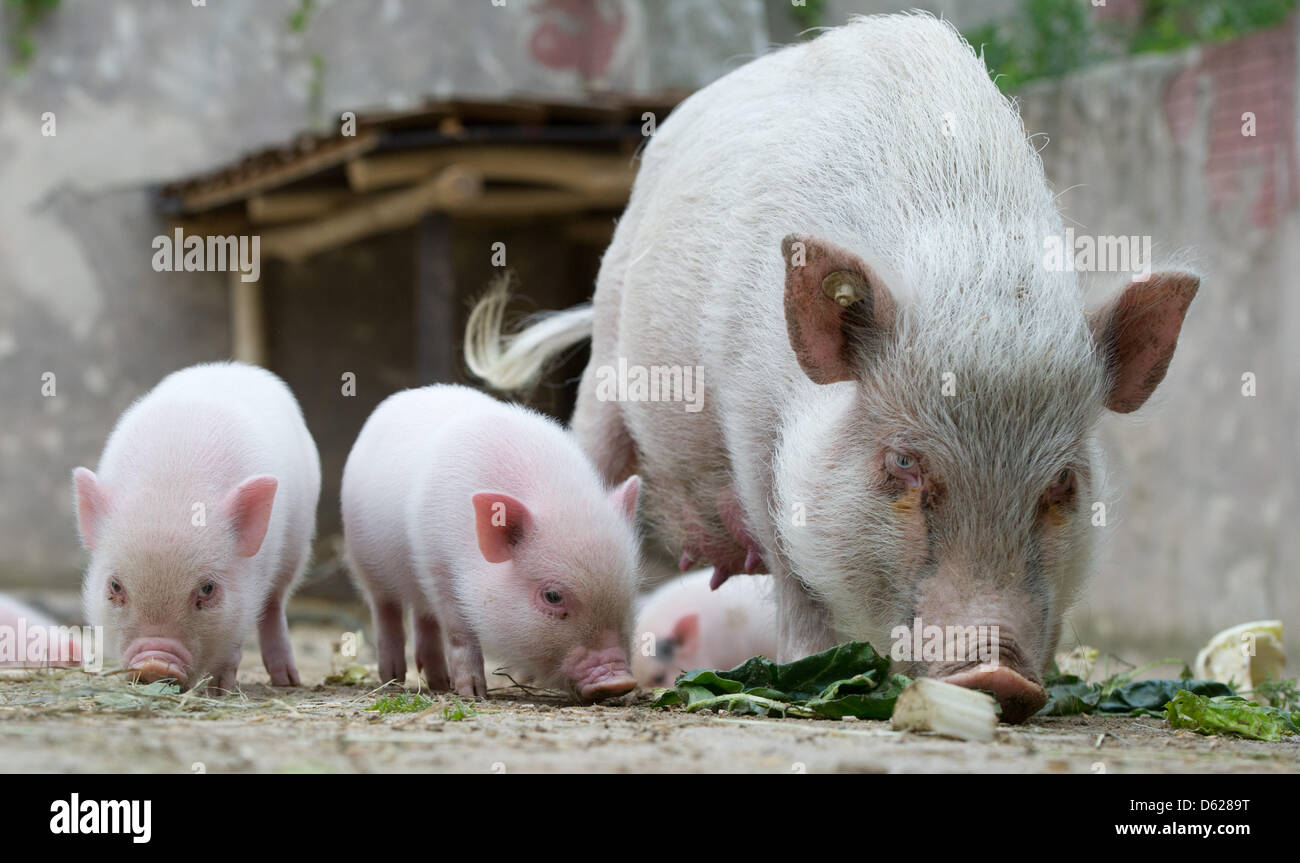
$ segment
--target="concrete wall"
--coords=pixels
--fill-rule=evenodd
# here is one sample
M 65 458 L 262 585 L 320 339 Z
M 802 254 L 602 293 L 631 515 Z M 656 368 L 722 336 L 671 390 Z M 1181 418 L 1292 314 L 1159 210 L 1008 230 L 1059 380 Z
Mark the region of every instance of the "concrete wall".
M 82 561 L 71 512 L 70 469 L 79 464 L 94 465 L 112 422 L 128 404 L 174 368 L 230 354 L 229 313 L 224 274 L 153 272 L 150 242 L 164 230 L 145 193 L 148 185 L 225 164 L 244 152 L 284 141 L 346 108 L 401 107 L 431 95 L 498 96 L 520 91 L 555 97 L 579 97 L 589 88 L 640 91 L 700 86 L 761 50 L 767 42 L 760 0 L 683 0 L 667 6 L 650 0 L 610 0 L 600 3 L 512 0 L 504 7 L 453 0 L 322 0 L 304 33 L 291 33 L 287 21 L 298 0 L 220 0 L 198 8 L 187 2 L 66 0 L 35 30 L 35 58 L 23 75 L 0 74 L 0 584 L 75 584 Z M 351 268 L 311 267 L 325 293 L 355 288 L 344 276 L 366 268 L 357 262 Z M 410 262 L 389 257 L 367 276 L 399 281 Z M 313 98 L 313 54 L 325 60 L 318 100 Z M 41 135 L 43 113 L 54 112 L 56 136 Z M 55 374 L 55 396 L 42 396 L 42 374 Z M 0 15 L 4 38 L 15 19 L 6 3 Z
M 1195 261 L 1203 274 L 1202 288 L 1189 313 L 1174 361 L 1154 400 L 1135 416 L 1110 418 L 1103 429 L 1116 489 L 1104 563 L 1087 602 L 1073 618 L 1082 638 L 1098 643 L 1124 643 L 1150 656 L 1185 655 L 1217 630 L 1246 620 L 1280 617 L 1290 629 L 1292 669 L 1300 650 L 1300 530 L 1300 285 L 1300 173 L 1297 169 L 1296 29 L 1293 25 L 1172 56 L 1147 56 L 1025 89 L 1019 96 L 1027 130 L 1048 135 L 1043 161 L 1066 214 L 1081 234 L 1152 236 L 1157 259 Z M 1099 274 L 1089 280 L 1094 298 L 1120 287 L 1120 275 Z M 1243 375 L 1257 377 L 1257 395 L 1242 396 Z M 1242 135 L 1244 112 L 1255 114 L 1256 135 Z

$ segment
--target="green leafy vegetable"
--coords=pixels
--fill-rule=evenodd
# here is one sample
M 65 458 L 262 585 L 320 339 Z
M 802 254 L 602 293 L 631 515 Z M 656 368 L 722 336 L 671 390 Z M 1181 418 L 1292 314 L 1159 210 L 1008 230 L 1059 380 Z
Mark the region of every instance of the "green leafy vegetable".
M 1182 664 L 1178 659 L 1167 659 L 1112 675 L 1100 682 L 1089 683 L 1076 676 L 1060 674 L 1054 663 L 1044 681 L 1050 699 L 1039 715 L 1072 715 L 1098 713 L 1117 715 L 1163 715 L 1164 706 L 1182 689 L 1203 696 L 1222 696 L 1235 694 L 1231 687 L 1218 682 L 1193 680 L 1185 665 L 1179 679 L 1133 680 L 1136 675 L 1159 665 Z
M 1173 728 L 1187 728 L 1203 734 L 1230 734 L 1258 740 L 1277 742 L 1287 735 L 1300 734 L 1300 711 L 1291 712 L 1275 707 L 1257 704 L 1240 696 L 1230 695 L 1207 697 L 1184 690 L 1175 694 L 1165 709 L 1165 717 Z
M 737 714 L 831 718 L 849 716 L 878 719 L 889 719 L 898 696 L 911 680 L 905 676 L 889 673 L 889 661 L 864 642 L 850 642 L 790 663 L 779 664 L 763 657 L 754 657 L 728 671 L 703 669 L 686 672 L 677 678 L 673 689 L 662 690 L 655 703 L 656 708 L 682 704 L 688 712 L 703 710 L 726 710 Z

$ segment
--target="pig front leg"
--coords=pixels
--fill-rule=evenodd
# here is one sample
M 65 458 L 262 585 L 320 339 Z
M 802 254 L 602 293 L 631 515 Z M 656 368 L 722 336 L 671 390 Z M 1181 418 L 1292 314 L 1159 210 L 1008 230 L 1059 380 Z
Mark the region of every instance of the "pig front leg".
M 264 666 L 270 676 L 272 684 L 276 686 L 300 686 L 300 677 L 294 661 L 283 603 L 283 596 L 273 593 L 268 599 L 259 622 L 259 643 Z
M 405 638 L 403 606 L 400 601 L 374 595 L 372 599 L 372 617 L 375 633 L 378 658 L 379 678 L 382 683 L 395 682 L 399 685 L 404 685 L 406 677 Z
M 778 663 L 790 662 L 833 647 L 838 641 L 830 625 L 829 611 L 810 594 L 798 579 L 785 570 L 784 562 L 779 560 L 772 568 L 772 574 L 777 611 L 778 627 Z
M 448 653 L 448 669 L 451 687 L 458 695 L 470 697 L 476 696 L 487 697 L 487 691 L 484 659 L 480 643 L 475 634 L 462 624 L 458 622 L 447 627 Z
M 235 692 L 237 683 L 237 672 L 242 656 L 242 648 L 237 644 L 224 662 L 210 671 L 211 677 L 206 690 L 206 694 L 212 696 L 223 695 Z
M 417 670 L 423 674 L 429 688 L 436 691 L 445 691 L 451 689 L 451 681 L 448 673 L 447 658 L 444 649 L 441 627 L 436 617 L 430 612 L 417 609 L 415 620 L 415 651 Z

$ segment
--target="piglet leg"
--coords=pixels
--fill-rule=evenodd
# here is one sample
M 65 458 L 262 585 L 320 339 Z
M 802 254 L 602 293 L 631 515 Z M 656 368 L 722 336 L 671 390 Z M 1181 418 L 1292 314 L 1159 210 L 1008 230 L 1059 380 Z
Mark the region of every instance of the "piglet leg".
M 484 660 L 480 643 L 475 635 L 467 628 L 459 624 L 447 627 L 448 653 L 448 669 L 451 680 L 451 686 L 458 695 L 470 697 L 476 696 L 487 697 L 487 690 Z
M 273 593 L 268 599 L 259 622 L 259 641 L 263 662 L 274 686 L 300 686 L 300 677 L 294 661 L 291 644 L 289 638 L 282 596 Z
M 436 691 L 445 691 L 451 689 L 450 679 L 447 668 L 447 660 L 444 649 L 441 627 L 434 614 L 417 610 L 414 623 L 415 629 L 415 652 L 417 668 L 423 675 L 430 689 Z
M 211 673 L 212 677 L 207 687 L 207 694 L 213 696 L 231 693 L 236 690 L 237 673 L 242 655 L 242 648 L 237 645 L 225 662 L 214 668 Z
M 405 684 L 406 671 L 404 615 L 401 602 L 376 595 L 372 599 L 372 617 L 375 633 L 378 660 L 379 680 L 384 683 L 394 682 L 400 686 Z

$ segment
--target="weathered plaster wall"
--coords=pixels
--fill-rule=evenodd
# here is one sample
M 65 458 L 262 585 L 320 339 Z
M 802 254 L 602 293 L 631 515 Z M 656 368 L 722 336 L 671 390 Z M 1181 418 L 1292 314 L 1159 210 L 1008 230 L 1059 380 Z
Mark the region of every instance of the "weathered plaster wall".
M 609 0 L 596 4 L 549 0 L 511 0 L 504 6 L 458 0 L 321 0 L 304 33 L 291 33 L 288 20 L 298 0 L 220 0 L 198 8 L 187 2 L 66 0 L 34 33 L 36 56 L 23 75 L 0 72 L 0 584 L 53 580 L 61 586 L 74 585 L 83 559 L 75 538 L 69 476 L 74 465 L 95 463 L 113 421 L 129 403 L 174 368 L 228 356 L 230 345 L 226 276 L 218 273 L 154 273 L 150 242 L 164 230 L 146 195 L 148 185 L 228 163 L 243 152 L 280 142 L 348 108 L 401 107 L 431 96 L 500 96 L 516 92 L 579 98 L 588 87 L 647 92 L 671 86 L 698 87 L 763 49 L 767 41 L 760 0 Z M 327 291 L 355 287 L 340 280 L 352 270 L 315 267 Z M 325 60 L 318 104 L 313 104 L 313 54 Z M 405 258 L 380 270 L 396 280 L 410 269 Z M 56 136 L 41 136 L 43 113 L 54 113 Z M 42 396 L 42 374 L 55 373 L 55 396 Z M 0 28 L 13 27 L 12 13 L 5 4 Z

